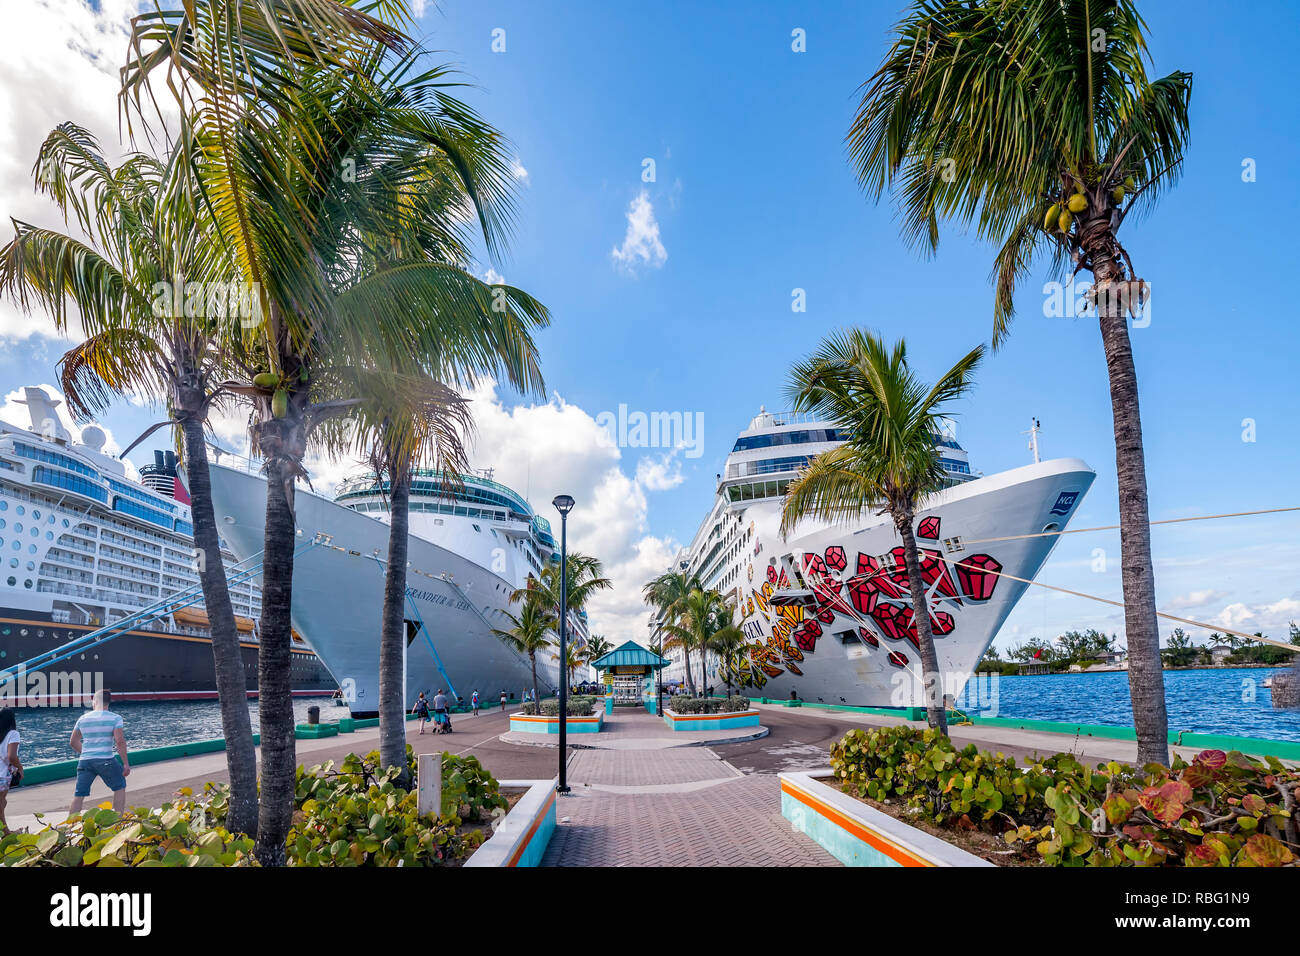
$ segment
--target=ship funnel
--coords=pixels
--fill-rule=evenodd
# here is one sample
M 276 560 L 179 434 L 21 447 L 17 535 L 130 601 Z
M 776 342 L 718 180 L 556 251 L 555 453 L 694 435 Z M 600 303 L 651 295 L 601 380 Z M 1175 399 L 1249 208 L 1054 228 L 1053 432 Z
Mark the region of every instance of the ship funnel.
M 154 450 L 154 465 L 158 472 L 165 472 L 165 467 L 164 454 L 162 450 Z

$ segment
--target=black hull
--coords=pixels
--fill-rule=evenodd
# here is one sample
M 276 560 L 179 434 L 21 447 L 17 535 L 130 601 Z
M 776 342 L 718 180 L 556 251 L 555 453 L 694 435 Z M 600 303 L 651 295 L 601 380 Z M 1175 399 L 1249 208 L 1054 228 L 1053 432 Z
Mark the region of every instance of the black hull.
M 35 696 L 65 697 L 67 693 L 88 692 L 102 685 L 120 700 L 164 700 L 215 699 L 217 695 L 211 641 L 205 637 L 133 629 L 45 668 L 43 683 L 34 686 L 35 674 L 25 674 L 25 686 L 14 688 L 0 687 L 0 691 Z M 97 629 L 92 626 L 54 623 L 48 614 L 0 607 L 0 671 L 7 670 Z M 298 696 L 331 694 L 338 686 L 317 656 L 309 650 L 295 648 L 292 653 L 292 690 Z M 240 642 L 249 697 L 257 696 L 258 646 L 254 643 Z

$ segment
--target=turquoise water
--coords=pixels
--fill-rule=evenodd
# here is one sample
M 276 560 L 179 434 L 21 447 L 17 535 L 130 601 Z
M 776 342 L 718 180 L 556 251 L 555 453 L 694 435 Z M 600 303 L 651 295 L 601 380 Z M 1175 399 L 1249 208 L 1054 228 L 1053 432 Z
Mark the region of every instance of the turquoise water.
M 123 718 L 128 747 L 132 750 L 206 740 L 223 736 L 219 705 L 214 701 L 175 701 L 171 702 L 125 702 L 113 704 L 111 709 Z M 34 765 L 73 759 L 77 757 L 68 744 L 75 721 L 85 710 L 78 708 L 22 708 L 17 713 L 18 728 L 22 738 L 20 756 L 25 764 Z M 309 706 L 321 706 L 321 720 L 334 720 L 349 713 L 347 709 L 334 706 L 328 697 L 294 699 L 295 722 L 306 723 Z M 257 701 L 248 703 L 254 731 L 259 727 Z
M 1170 730 L 1300 741 L 1300 710 L 1274 710 L 1269 689 L 1259 686 L 1266 677 L 1283 669 L 1243 668 L 1166 671 L 1164 675 Z M 1062 674 L 999 678 L 996 687 L 997 714 L 988 716 L 1011 717 L 1132 727 L 1133 723 L 1127 671 L 1087 674 Z

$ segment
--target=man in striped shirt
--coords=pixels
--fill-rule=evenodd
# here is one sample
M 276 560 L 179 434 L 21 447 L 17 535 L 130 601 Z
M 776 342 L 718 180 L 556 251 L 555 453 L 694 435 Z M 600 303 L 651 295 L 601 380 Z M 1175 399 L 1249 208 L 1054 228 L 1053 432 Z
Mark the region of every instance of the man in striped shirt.
M 112 701 L 110 691 L 100 690 L 94 696 L 94 709 L 78 718 L 71 737 L 71 748 L 80 754 L 73 800 L 69 814 L 80 814 L 85 797 L 89 796 L 91 785 L 96 777 L 101 778 L 113 794 L 113 809 L 120 814 L 125 808 L 126 777 L 130 770 L 122 717 L 107 710 Z M 121 756 L 121 764 L 114 756 L 114 749 Z

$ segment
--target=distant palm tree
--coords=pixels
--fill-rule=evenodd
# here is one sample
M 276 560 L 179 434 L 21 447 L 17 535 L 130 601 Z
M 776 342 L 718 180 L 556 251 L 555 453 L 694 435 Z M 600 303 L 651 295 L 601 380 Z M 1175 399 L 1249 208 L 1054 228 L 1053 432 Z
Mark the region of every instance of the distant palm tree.
M 781 532 L 786 535 L 806 516 L 833 522 L 857 519 L 876 506 L 891 516 L 903 544 L 922 665 L 929 724 L 947 733 L 942 686 L 913 526 L 918 500 L 944 486 L 946 480 L 935 446 L 944 404 L 963 395 L 971 387 L 972 375 L 983 354 L 983 346 L 973 349 L 930 387 L 917 378 L 909 367 L 902 339 L 889 350 L 877 335 L 854 329 L 828 336 L 811 358 L 794 366 L 787 390 L 796 410 L 813 412 L 823 419 L 837 422 L 849 437 L 838 447 L 815 457 L 789 486 L 783 506 Z
M 939 219 L 951 219 L 963 233 L 974 222 L 977 234 L 1001 247 L 995 261 L 994 346 L 1006 336 L 1013 313 L 1015 286 L 1044 255 L 1061 278 L 1069 265 L 1092 272 L 1097 313 L 1110 382 L 1119 491 L 1125 624 L 1131 700 L 1138 740 L 1138 762 L 1168 762 L 1167 721 L 1150 542 L 1149 513 L 1137 380 L 1126 316 L 1145 291 L 1116 233 L 1141 199 L 1144 213 L 1179 176 L 1189 132 L 1190 73 L 1178 72 L 1150 81 L 1145 26 L 1132 0 L 934 0 L 915 4 L 897 27 L 897 40 L 865 88 L 847 140 L 861 187 L 877 199 L 888 190 L 900 196 L 904 235 L 932 249 L 939 242 Z
M 687 595 L 682 605 L 679 624 L 665 625 L 663 629 L 668 636 L 665 646 L 697 651 L 701 661 L 701 691 L 706 690 L 708 686 L 706 667 L 708 654 L 737 640 L 743 641 L 743 633 L 732 625 L 733 608 L 724 595 L 716 590 L 695 589 Z
M 577 647 L 566 642 L 566 654 L 565 669 L 567 673 L 569 686 L 572 687 L 575 682 L 576 673 L 578 668 L 583 666 L 586 662 L 585 649 Z
M 732 677 L 740 671 L 744 659 L 747 640 L 743 631 L 735 627 L 728 627 L 714 634 L 709 647 L 717 656 L 722 666 L 722 670 L 727 689 L 727 697 L 731 696 Z
M 602 636 L 593 634 L 589 639 L 583 651 L 584 662 L 589 665 L 614 649 L 613 644 Z
M 555 619 L 541 600 L 526 596 L 519 601 L 521 608 L 517 615 L 508 611 L 504 612 L 512 625 L 506 629 L 493 629 L 493 633 L 514 649 L 527 655 L 531 663 L 533 699 L 540 704 L 538 689 L 536 657 L 537 653 L 554 647 L 551 635 Z
M 66 219 L 95 242 L 14 220 L 15 236 L 0 252 L 0 289 L 25 307 L 32 297 L 51 315 L 58 330 L 69 331 L 71 304 L 87 337 L 60 359 L 61 382 L 70 412 L 79 420 L 90 419 L 117 398 L 131 396 L 164 401 L 188 479 L 195 549 L 203 558 L 197 568 L 208 619 L 230 787 L 227 829 L 256 836 L 258 811 L 257 764 L 247 699 L 247 683 L 212 502 L 204 428 L 213 404 L 223 397 L 217 383 L 223 374 L 222 325 L 194 309 L 182 286 L 187 283 L 225 284 L 234 267 L 220 247 L 208 208 L 196 201 L 199 146 L 187 122 L 163 159 L 134 153 L 114 169 L 103 159 L 97 140 L 83 128 L 67 122 L 48 134 L 34 169 L 37 188 L 52 198 Z
M 558 561 L 544 566 L 537 577 L 530 575 L 524 587 L 515 590 L 511 596 L 511 601 L 522 601 L 530 595 L 536 595 L 558 622 L 562 605 L 570 616 L 580 614 L 594 593 L 612 587 L 612 580 L 603 576 L 601 562 L 596 558 L 577 552 L 569 552 L 565 584 L 568 590 L 567 601 L 561 598 L 561 571 Z
M 645 585 L 643 592 L 646 601 L 658 609 L 658 616 L 664 629 L 678 625 L 685 610 L 685 601 L 692 592 L 701 588 L 701 584 L 697 576 L 683 571 L 670 571 L 662 574 Z M 684 645 L 674 644 L 671 646 L 680 646 L 683 652 L 685 673 L 690 691 L 694 696 L 695 690 L 693 676 L 691 672 L 690 649 Z M 664 647 L 670 646 L 667 639 L 660 638 Z

